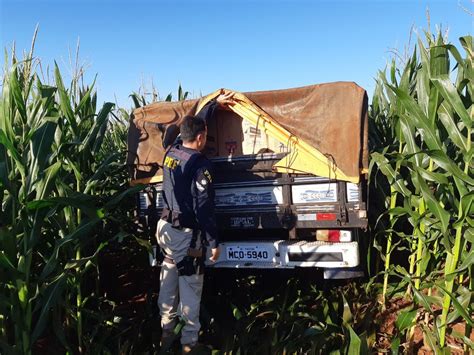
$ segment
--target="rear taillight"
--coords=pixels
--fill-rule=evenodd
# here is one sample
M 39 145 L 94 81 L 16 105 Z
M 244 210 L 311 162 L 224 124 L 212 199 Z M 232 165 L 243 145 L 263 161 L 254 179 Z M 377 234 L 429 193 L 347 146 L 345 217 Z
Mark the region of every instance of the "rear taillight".
M 352 240 L 351 233 L 350 231 L 340 230 L 326 230 L 328 229 L 321 230 L 321 229 L 316 231 L 316 240 L 320 241 L 333 242 L 349 242 Z
M 341 233 L 339 230 L 329 230 L 328 237 L 328 241 L 333 242 L 338 242 L 340 241 L 340 237 Z

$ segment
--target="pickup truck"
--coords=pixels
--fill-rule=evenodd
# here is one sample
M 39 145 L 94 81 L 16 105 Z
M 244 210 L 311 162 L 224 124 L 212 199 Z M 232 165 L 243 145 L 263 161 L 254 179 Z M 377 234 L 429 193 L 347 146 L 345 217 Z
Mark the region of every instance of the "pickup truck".
M 277 269 L 308 267 L 323 269 L 325 278 L 349 278 L 361 276 L 359 267 L 361 253 L 360 230 L 367 228 L 367 178 L 368 158 L 367 135 L 367 96 L 365 90 L 350 82 L 336 82 L 282 90 L 237 93 L 233 96 L 235 102 L 230 111 L 220 111 L 208 125 L 208 143 L 204 152 L 213 163 L 217 226 L 222 249 L 220 257 L 212 268 L 254 268 Z M 128 141 L 129 149 L 127 161 L 132 184 L 146 184 L 146 188 L 137 195 L 137 215 L 141 226 L 153 236 L 157 220 L 163 206 L 161 194 L 161 166 L 164 153 L 163 140 L 179 131 L 179 121 L 187 114 L 194 114 L 225 89 L 221 89 L 200 99 L 175 102 L 158 102 L 136 109 L 131 116 Z

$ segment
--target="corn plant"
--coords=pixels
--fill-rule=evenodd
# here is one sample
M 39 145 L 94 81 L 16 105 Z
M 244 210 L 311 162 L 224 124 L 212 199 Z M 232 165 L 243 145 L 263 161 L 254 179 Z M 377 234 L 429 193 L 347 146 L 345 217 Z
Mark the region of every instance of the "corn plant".
M 390 224 L 388 229 L 379 235 L 386 237 L 384 258 L 385 264 L 383 295 L 386 300 L 389 275 L 399 275 L 409 288 L 406 297 L 412 297 L 436 318 L 436 325 L 425 333 L 433 348 L 446 347 L 446 333 L 450 323 L 461 316 L 467 324 L 467 333 L 472 325 L 470 300 L 472 292 L 472 282 L 467 290 L 462 284 L 465 276 L 472 280 L 472 246 L 474 203 L 474 184 L 472 159 L 473 87 L 473 53 L 472 36 L 461 37 L 460 41 L 465 53 L 464 58 L 454 45 L 447 43 L 440 33 L 436 36 L 426 33 L 426 45 L 420 38 L 413 54 L 400 72 L 392 62 L 389 79 L 382 72 L 379 76 L 371 113 L 372 125 L 372 136 L 389 131 L 396 132 L 392 135 L 393 141 L 384 146 L 381 137 L 373 147 L 373 173 L 380 172 L 374 179 L 380 179 L 383 175 L 390 186 L 390 192 L 385 189 Z M 395 234 L 398 238 L 396 249 L 409 251 L 408 269 L 390 263 L 390 255 L 394 249 L 392 239 Z M 433 303 L 442 309 L 441 316 L 437 317 L 432 308 Z M 468 337 L 458 335 L 469 345 Z M 408 221 L 410 227 L 405 226 L 399 221 Z M 451 70 L 451 62 L 454 58 L 456 65 Z M 434 295 L 433 290 L 444 299 Z M 427 295 L 422 289 L 428 289 Z
M 91 288 L 91 280 L 98 278 L 97 257 L 108 242 L 97 237 L 111 221 L 121 221 L 114 216 L 122 199 L 134 190 L 127 191 L 125 185 L 125 171 L 123 163 L 125 141 L 119 142 L 107 130 L 113 104 L 105 103 L 99 110 L 93 86 L 87 87 L 80 84 L 82 76 L 74 77 L 69 88 L 65 87 L 59 68 L 55 66 L 54 84 L 48 85 L 42 82 L 36 72 L 38 62 L 31 51 L 23 61 L 18 61 L 13 53 L 10 59 L 6 55 L 0 107 L 0 250 L 0 326 L 0 344 L 4 353 L 31 353 L 37 340 L 45 336 L 52 338 L 65 350 L 82 353 L 87 351 L 87 333 L 98 317 L 96 306 L 88 306 L 91 300 L 99 297 L 97 285 Z
M 229 269 L 224 275 L 214 275 L 207 281 L 216 283 L 214 287 L 205 289 L 203 301 L 213 319 L 210 330 L 221 343 L 217 346 L 222 353 L 261 354 L 368 354 L 375 345 L 376 314 L 378 310 L 376 303 L 376 290 L 372 287 L 363 288 L 360 284 L 353 283 L 343 286 L 335 286 L 325 291 L 318 288 L 309 274 L 288 271 L 280 273 L 254 271 L 250 276 L 236 274 L 231 277 Z
M 154 87 L 152 87 L 151 93 L 146 93 L 146 90 L 143 88 L 137 92 L 134 92 L 128 96 L 131 98 L 134 105 L 134 108 L 138 108 L 152 103 L 158 102 L 159 98 L 158 93 Z M 177 101 L 182 101 L 188 99 L 190 94 L 188 91 L 184 91 L 180 83 L 178 86 Z M 173 101 L 173 96 L 170 92 L 166 97 L 164 101 L 169 102 Z M 123 117 L 127 117 L 129 112 L 122 111 Z M 151 96 L 151 100 L 147 99 L 148 96 Z M 145 93 L 141 93 L 142 90 Z

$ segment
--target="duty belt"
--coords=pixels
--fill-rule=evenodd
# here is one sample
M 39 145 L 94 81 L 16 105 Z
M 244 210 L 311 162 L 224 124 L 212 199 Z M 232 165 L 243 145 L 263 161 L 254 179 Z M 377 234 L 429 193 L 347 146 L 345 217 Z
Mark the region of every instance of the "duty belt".
M 171 258 L 167 256 L 164 256 L 163 261 L 168 263 L 171 264 L 176 264 L 174 260 Z

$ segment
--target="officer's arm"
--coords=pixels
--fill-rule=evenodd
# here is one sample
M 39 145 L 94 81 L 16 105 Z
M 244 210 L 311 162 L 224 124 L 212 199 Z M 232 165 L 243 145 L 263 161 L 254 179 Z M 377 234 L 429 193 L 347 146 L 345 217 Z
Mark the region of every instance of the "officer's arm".
M 210 119 L 214 116 L 216 112 L 219 107 L 219 104 L 216 99 L 214 99 L 210 101 L 195 115 L 205 120 L 207 124 L 208 123 Z
M 225 93 L 222 93 L 217 97 L 208 102 L 199 112 L 196 116 L 203 118 L 207 122 L 214 116 L 218 108 L 226 109 L 234 103 L 233 100 L 234 92 L 229 92 Z
M 218 244 L 217 228 L 215 218 L 215 208 L 214 197 L 215 195 L 212 180 L 210 165 L 210 163 L 206 162 L 196 170 L 192 184 L 193 203 L 194 212 L 200 229 L 204 233 L 211 249 L 217 248 Z

